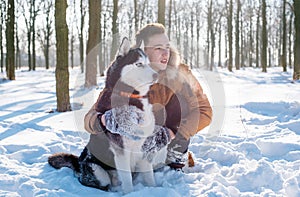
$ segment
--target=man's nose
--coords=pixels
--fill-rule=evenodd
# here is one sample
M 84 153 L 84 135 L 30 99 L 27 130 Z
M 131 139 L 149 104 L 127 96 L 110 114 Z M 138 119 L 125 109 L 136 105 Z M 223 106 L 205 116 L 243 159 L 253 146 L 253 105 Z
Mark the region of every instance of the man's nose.
M 163 50 L 162 55 L 167 56 L 168 56 L 170 52 L 169 49 L 161 49 Z

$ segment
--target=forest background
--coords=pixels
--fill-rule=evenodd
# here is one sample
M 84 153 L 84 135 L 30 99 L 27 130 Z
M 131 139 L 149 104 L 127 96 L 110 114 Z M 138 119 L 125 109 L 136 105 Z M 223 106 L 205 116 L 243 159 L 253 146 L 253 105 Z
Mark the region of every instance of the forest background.
M 57 111 L 67 111 L 71 110 L 69 94 L 69 68 L 80 65 L 81 72 L 85 72 L 85 87 L 97 86 L 97 75 L 103 75 L 106 68 L 114 57 L 116 50 L 122 37 L 127 36 L 132 39 L 136 31 L 147 23 L 158 22 L 165 25 L 172 44 L 176 46 L 182 55 L 182 59 L 193 68 L 201 68 L 213 71 L 216 67 L 227 67 L 229 71 L 238 70 L 243 67 L 250 67 L 259 68 L 266 73 L 268 67 L 281 66 L 284 73 L 288 67 L 293 68 L 293 80 L 299 80 L 300 76 L 300 0 L 282 0 L 278 1 L 264 0 L 190 0 L 186 1 L 172 0 L 49 0 L 0 0 L 0 58 L 1 72 L 6 72 L 7 79 L 16 81 L 15 70 L 24 67 L 28 67 L 28 71 L 33 71 L 38 67 L 50 68 L 55 67 L 56 79 Z

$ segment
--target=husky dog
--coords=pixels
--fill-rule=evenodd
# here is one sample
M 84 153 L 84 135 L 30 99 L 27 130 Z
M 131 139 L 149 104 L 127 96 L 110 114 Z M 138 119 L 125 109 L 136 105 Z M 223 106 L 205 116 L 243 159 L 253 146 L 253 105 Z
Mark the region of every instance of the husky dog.
M 139 48 L 130 49 L 130 43 L 128 39 L 124 38 L 121 45 L 116 59 L 109 68 L 107 72 L 106 82 L 98 107 L 99 113 L 114 117 L 114 121 L 106 121 L 106 128 L 117 128 L 112 130 L 105 129 L 105 134 L 110 142 L 110 148 L 114 155 L 115 166 L 123 192 L 126 193 L 133 191 L 132 172 L 137 172 L 142 173 L 144 182 L 149 186 L 155 186 L 155 181 L 153 171 L 153 161 L 157 155 L 158 150 L 166 151 L 167 141 L 165 131 L 161 131 L 155 124 L 155 120 L 151 105 L 147 95 L 151 86 L 157 79 L 158 75 L 150 66 L 149 60 L 143 50 L 143 43 Z M 72 168 L 76 173 L 82 170 L 78 163 L 78 157 L 70 154 L 62 153 L 51 155 L 48 159 L 49 164 L 55 168 L 68 167 Z M 91 172 L 96 179 L 101 179 L 103 186 L 111 184 L 111 180 L 105 171 L 98 165 L 93 162 Z M 163 140 L 164 142 L 157 142 Z
M 112 124 L 118 124 L 118 127 L 106 125 L 108 127 L 118 128 L 114 131 L 106 130 L 106 134 L 110 141 L 110 147 L 113 153 L 118 176 L 122 184 L 122 189 L 125 194 L 133 190 L 132 177 L 132 172 L 138 171 L 144 174 L 144 181 L 149 186 L 154 186 L 155 184 L 151 160 L 147 159 L 143 150 L 146 138 L 153 134 L 155 127 L 155 121 L 152 106 L 149 102 L 147 95 L 150 87 L 156 80 L 158 75 L 150 66 L 150 62 L 148 58 L 141 48 L 144 48 L 142 47 L 130 50 L 130 44 L 128 40 L 124 39 L 119 52 L 118 57 L 125 59 L 122 61 L 117 61 L 119 65 L 114 65 L 108 70 L 106 84 L 103 94 L 99 103 L 105 103 L 107 97 L 111 98 L 111 104 L 109 113 L 112 113 L 116 121 L 112 122 Z M 106 114 L 108 105 L 98 106 L 99 111 Z M 129 64 L 125 62 L 132 61 L 131 57 L 135 60 Z

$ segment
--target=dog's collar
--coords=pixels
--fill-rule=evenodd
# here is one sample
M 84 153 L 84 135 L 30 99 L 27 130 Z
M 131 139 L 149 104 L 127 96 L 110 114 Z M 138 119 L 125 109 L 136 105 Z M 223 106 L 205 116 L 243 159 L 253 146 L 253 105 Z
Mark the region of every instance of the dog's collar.
M 134 99 L 146 98 L 149 96 L 147 95 L 143 95 L 130 93 L 128 92 L 120 91 L 119 94 L 121 96 L 129 98 L 136 98 Z

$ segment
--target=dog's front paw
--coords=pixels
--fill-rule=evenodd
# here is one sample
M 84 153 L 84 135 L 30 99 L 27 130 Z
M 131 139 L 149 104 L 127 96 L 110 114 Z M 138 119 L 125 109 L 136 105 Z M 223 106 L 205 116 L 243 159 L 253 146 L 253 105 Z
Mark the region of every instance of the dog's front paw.
M 103 187 L 109 187 L 107 186 L 111 185 L 111 181 L 109 176 L 107 172 L 100 166 L 96 164 L 92 163 L 91 165 L 90 163 L 91 169 L 92 167 L 93 173 L 94 175 L 99 182 L 100 185 L 98 186 Z

